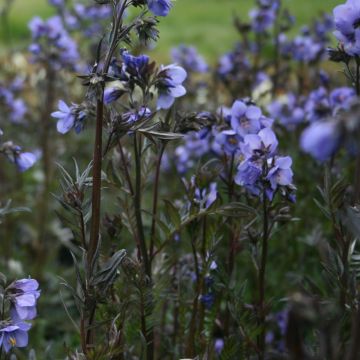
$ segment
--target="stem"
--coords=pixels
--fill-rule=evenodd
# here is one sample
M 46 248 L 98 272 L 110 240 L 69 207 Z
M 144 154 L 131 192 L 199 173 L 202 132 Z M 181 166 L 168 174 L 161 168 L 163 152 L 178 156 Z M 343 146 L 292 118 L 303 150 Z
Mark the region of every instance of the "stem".
M 34 244 L 36 252 L 37 261 L 36 262 L 36 276 L 41 279 L 43 267 L 46 260 L 46 248 L 45 244 L 47 237 L 49 206 L 49 197 L 52 173 L 52 152 L 50 140 L 51 124 L 49 120 L 51 112 L 53 111 L 54 103 L 54 96 L 55 92 L 54 90 L 56 77 L 55 73 L 51 67 L 47 66 L 46 70 L 47 74 L 46 91 L 47 96 L 46 97 L 42 115 L 42 123 L 40 135 L 41 136 L 39 140 L 43 156 L 42 157 L 42 165 L 44 176 L 44 181 L 43 186 L 39 195 L 38 210 L 38 236 Z
M 98 247 L 99 238 L 100 220 L 100 214 L 101 206 L 100 202 L 101 196 L 101 179 L 102 157 L 102 135 L 103 115 L 104 105 L 102 97 L 97 102 L 96 130 L 95 139 L 94 151 L 93 158 L 93 172 L 92 195 L 92 216 L 90 236 L 90 240 L 87 255 L 88 276 L 90 276 L 93 270 L 93 259 Z M 103 98 L 103 90 L 102 92 L 102 96 Z
M 135 160 L 136 178 L 135 185 L 134 204 L 137 227 L 138 239 L 139 239 L 141 255 L 144 266 L 144 271 L 150 283 L 149 287 L 153 286 L 151 284 L 152 275 L 151 268 L 151 264 L 149 260 L 145 238 L 144 229 L 142 220 L 141 209 L 141 150 L 141 143 L 138 139 L 138 136 L 142 136 L 135 133 L 134 136 L 134 146 Z M 142 332 L 147 344 L 146 351 L 146 360 L 153 360 L 154 356 L 154 333 L 153 328 L 147 329 L 146 322 L 146 318 L 147 314 L 143 310 L 141 314 Z
M 186 356 L 192 357 L 195 356 L 195 339 L 197 320 L 198 307 L 199 303 L 198 302 L 199 296 L 201 292 L 202 287 L 201 274 L 200 274 L 196 248 L 194 238 L 191 242 L 195 268 L 196 278 L 196 285 L 195 296 L 193 300 L 191 320 L 190 321 L 189 331 L 186 348 Z
M 359 358 L 360 350 L 360 307 L 356 310 L 356 314 L 353 314 L 353 319 L 351 332 L 352 336 L 348 356 L 345 358 L 348 360 L 356 360 Z
M 156 224 L 157 211 L 158 203 L 158 194 L 159 186 L 160 172 L 162 159 L 164 152 L 165 148 L 165 144 L 162 143 L 158 156 L 156 168 L 154 187 L 153 198 L 152 216 L 152 220 L 150 236 L 150 263 L 153 259 L 154 247 L 155 240 Z
M 140 244 L 141 256 L 144 263 L 144 267 L 145 273 L 151 280 L 151 266 L 150 266 L 145 238 L 144 230 L 141 212 L 141 150 L 138 145 L 138 134 L 134 133 L 134 142 L 135 164 L 136 173 L 135 190 L 134 199 L 135 215 L 136 219 L 138 236 Z
M 128 168 L 125 156 L 121 142 L 119 141 L 118 145 L 121 159 L 125 176 L 125 178 L 127 182 L 129 190 L 131 195 L 134 196 L 134 191 Z
M 258 338 L 258 345 L 260 350 L 259 359 L 264 359 L 265 351 L 265 283 L 266 267 L 268 251 L 268 239 L 269 235 L 268 230 L 268 212 L 267 199 L 266 194 L 264 189 L 263 194 L 263 224 L 262 247 L 261 260 L 259 272 L 259 309 L 259 325 L 262 327 L 261 332 Z

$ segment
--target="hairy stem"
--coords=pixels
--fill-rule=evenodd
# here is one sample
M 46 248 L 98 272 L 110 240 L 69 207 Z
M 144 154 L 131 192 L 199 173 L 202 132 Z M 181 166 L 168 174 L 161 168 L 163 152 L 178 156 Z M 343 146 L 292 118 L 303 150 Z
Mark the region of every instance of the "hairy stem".
M 150 263 L 153 259 L 154 248 L 155 240 L 156 226 L 156 222 L 158 203 L 159 182 L 160 178 L 160 172 L 162 159 L 164 152 L 165 148 L 165 144 L 162 144 L 158 155 L 156 167 L 154 186 L 153 195 L 152 217 L 151 229 L 150 234 Z

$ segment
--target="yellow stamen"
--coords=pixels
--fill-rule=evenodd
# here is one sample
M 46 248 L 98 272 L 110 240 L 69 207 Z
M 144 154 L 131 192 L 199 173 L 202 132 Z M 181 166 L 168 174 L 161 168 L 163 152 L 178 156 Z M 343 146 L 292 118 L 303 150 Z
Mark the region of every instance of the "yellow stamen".
M 9 339 L 9 343 L 12 344 L 10 345 L 14 347 L 16 344 L 16 339 L 12 337 L 10 337 Z

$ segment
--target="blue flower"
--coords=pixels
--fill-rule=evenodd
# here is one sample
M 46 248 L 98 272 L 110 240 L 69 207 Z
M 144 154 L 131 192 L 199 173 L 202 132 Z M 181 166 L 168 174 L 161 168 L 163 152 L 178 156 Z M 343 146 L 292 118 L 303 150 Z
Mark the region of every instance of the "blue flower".
M 301 101 L 303 99 L 299 99 L 292 93 L 288 93 L 288 94 L 275 101 L 268 105 L 268 110 L 272 117 L 279 121 L 280 123 L 288 129 L 293 129 L 300 123 L 304 122 L 305 118 L 305 114 Z
M 238 134 L 238 133 L 231 129 L 232 130 L 225 130 L 218 132 L 215 136 L 215 143 L 213 147 L 213 148 L 217 145 L 218 149 L 224 152 L 228 155 L 232 155 L 236 153 L 236 152 L 240 150 L 240 142 L 242 139 Z
M 28 331 L 31 327 L 31 325 L 27 323 L 23 322 L 18 322 L 13 324 L 11 323 L 6 325 L 0 329 L 0 344 L 4 349 L 6 353 L 11 349 L 15 347 L 26 347 L 28 344 Z
M 323 45 L 317 42 L 310 36 L 298 36 L 292 41 L 291 48 L 291 52 L 295 60 L 306 63 L 316 60 L 321 54 L 323 50 Z
M 200 300 L 203 304 L 205 307 L 205 308 L 209 309 L 213 306 L 215 299 L 215 297 L 213 293 L 209 293 L 207 294 L 201 295 Z
M 316 159 L 320 161 L 325 161 L 335 154 L 339 147 L 341 142 L 342 136 L 341 132 L 337 123 L 333 121 L 319 121 L 312 124 L 307 128 L 304 131 L 301 136 L 300 143 L 301 147 L 305 152 L 310 154 Z
M 276 17 L 276 12 L 274 8 L 270 7 L 271 8 L 266 8 L 252 9 L 249 13 L 249 17 L 251 18 L 252 22 L 252 28 L 254 32 L 259 33 L 265 32 L 267 30 L 271 28 L 275 21 Z
M 247 158 L 255 156 L 263 156 L 268 157 L 274 154 L 276 150 L 278 145 L 278 141 L 274 132 L 269 128 L 265 128 L 260 130 L 258 134 L 249 134 L 244 137 L 244 141 L 241 145 L 242 154 Z
M 199 55 L 195 47 L 181 45 L 177 48 L 172 49 L 171 55 L 174 62 L 180 65 L 188 71 L 203 73 L 208 71 L 208 66 L 205 61 L 203 57 Z
M 234 102 L 231 111 L 231 126 L 233 130 L 237 132 L 240 136 L 244 136 L 247 134 L 256 134 L 261 128 L 261 124 L 260 120 L 262 115 L 261 109 L 256 106 L 252 105 L 247 105 L 242 101 L 239 100 Z
M 149 57 L 146 55 L 134 56 L 125 51 L 122 52 L 122 56 L 124 63 L 124 70 L 132 76 L 140 80 L 145 78 L 146 73 L 149 62 Z
M 334 8 L 333 12 L 336 31 L 335 30 L 334 34 L 337 39 L 341 44 L 346 52 L 350 55 L 360 55 L 360 2 L 357 0 L 347 0 L 347 2 Z
M 267 193 L 270 200 L 272 200 L 273 195 L 278 186 L 288 186 L 292 184 L 293 176 L 293 172 L 291 168 L 292 164 L 292 159 L 288 156 L 284 157 L 276 157 L 274 162 L 271 158 L 269 161 L 271 166 L 266 179 L 270 182 L 271 188 Z
M 14 321 L 23 320 L 30 320 L 34 319 L 37 313 L 36 306 L 37 300 L 40 296 L 39 285 L 37 281 L 29 278 L 30 279 L 24 279 L 18 280 L 14 282 L 7 288 L 7 292 L 9 295 L 12 306 L 11 311 L 11 316 Z
M 37 160 L 37 156 L 34 154 L 30 152 L 19 152 L 19 153 L 15 155 L 15 161 L 14 161 L 19 171 L 23 172 L 27 170 L 32 167 Z
M 242 162 L 239 166 L 234 180 L 236 184 L 243 186 L 253 195 L 260 195 L 260 190 L 258 185 L 258 181 L 260 180 L 262 173 L 262 167 L 261 163 L 253 161 L 249 159 Z
M 181 67 L 173 64 L 166 66 L 161 66 L 160 71 L 158 75 L 158 81 L 156 85 L 158 89 L 158 100 L 157 105 L 158 109 L 169 109 L 173 104 L 176 98 L 180 97 L 186 94 L 186 90 L 182 84 L 185 80 L 187 76 L 186 71 Z
M 70 131 L 74 125 L 75 121 L 75 115 L 72 110 L 72 108 L 67 105 L 63 100 L 60 100 L 58 104 L 59 110 L 59 111 L 54 112 L 50 115 L 53 117 L 59 119 L 57 122 L 57 131 L 61 133 L 62 134 L 64 134 Z
M 218 192 L 217 191 L 217 183 L 213 182 L 214 183 L 211 183 L 209 187 L 209 191 L 206 189 L 202 189 L 202 190 L 198 188 L 195 190 L 195 198 L 200 204 L 204 206 L 205 209 L 209 208 L 212 204 L 216 201 Z
M 171 0 L 147 0 L 148 6 L 150 11 L 156 16 L 167 16 L 170 11 L 172 4 Z

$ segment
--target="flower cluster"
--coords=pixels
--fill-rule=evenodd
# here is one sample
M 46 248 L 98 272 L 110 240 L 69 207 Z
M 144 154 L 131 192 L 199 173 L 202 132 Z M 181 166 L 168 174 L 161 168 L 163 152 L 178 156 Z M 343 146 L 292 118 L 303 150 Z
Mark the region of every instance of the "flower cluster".
M 3 309 L 7 308 L 5 305 L 9 304 L 9 318 L 6 313 L 2 313 L 2 318 L 7 320 L 0 321 L 0 344 L 7 354 L 13 347 L 26 347 L 28 343 L 28 332 L 31 328 L 31 324 L 25 321 L 29 320 L 33 320 L 37 314 L 36 307 L 37 301 L 40 295 L 39 285 L 36 280 L 30 278 L 15 281 L 5 288 L 3 300 Z
M 45 21 L 38 17 L 33 18 L 28 24 L 32 34 L 33 43 L 28 47 L 32 55 L 32 62 L 42 62 L 49 63 L 55 71 L 64 68 L 74 69 L 79 59 L 79 56 L 76 43 L 70 36 L 64 27 L 62 20 L 60 16 L 54 16 Z
M 208 66 L 205 61 L 203 57 L 199 55 L 195 47 L 190 46 L 190 47 L 181 44 L 178 48 L 173 48 L 171 53 L 173 61 L 177 64 L 181 66 L 188 72 L 204 73 L 204 72 L 208 71 Z
M 6 86 L 0 83 L 0 107 L 3 114 L 8 114 L 10 122 L 18 123 L 22 122 L 27 111 L 27 107 L 23 99 L 17 97 L 17 93 L 22 87 L 23 79 L 17 77 L 13 82 Z
M 293 192 L 294 188 L 292 184 L 293 174 L 291 167 L 292 161 L 289 156 L 283 157 L 276 155 L 278 144 L 277 138 L 271 127 L 273 121 L 263 116 L 260 108 L 253 105 L 248 105 L 242 101 L 236 101 L 232 107 L 231 118 L 231 124 L 232 128 L 240 138 L 239 147 L 235 150 L 242 159 L 237 169 L 235 180 L 237 184 L 245 187 L 251 194 L 259 196 L 265 193 L 269 200 L 273 199 L 275 193 L 279 191 L 291 200 L 294 199 Z
M 259 6 L 249 11 L 249 16 L 251 20 L 251 24 L 252 28 L 255 33 L 262 33 L 270 29 L 274 24 L 277 16 L 277 12 L 279 8 L 280 4 L 278 0 L 263 0 L 259 2 Z
M 304 101 L 303 97 L 297 97 L 294 93 L 290 92 L 280 97 L 268 105 L 267 109 L 271 116 L 283 126 L 290 130 L 294 129 L 296 127 L 300 124 L 304 122 L 305 116 L 304 105 Z

